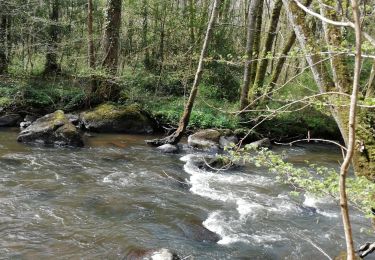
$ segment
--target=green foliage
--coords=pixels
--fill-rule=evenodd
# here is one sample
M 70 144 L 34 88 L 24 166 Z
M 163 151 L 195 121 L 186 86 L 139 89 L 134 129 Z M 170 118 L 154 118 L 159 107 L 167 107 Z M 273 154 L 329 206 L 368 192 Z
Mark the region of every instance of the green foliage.
M 334 169 L 329 168 L 312 164 L 302 167 L 297 167 L 283 159 L 283 155 L 280 155 L 266 149 L 255 151 L 250 145 L 240 149 L 234 149 L 235 147 L 226 148 L 228 149 L 232 162 L 241 161 L 253 164 L 257 167 L 267 167 L 271 173 L 275 174 L 277 180 L 283 183 L 291 185 L 293 189 L 292 195 L 298 195 L 301 191 L 309 193 L 318 197 L 329 196 L 338 201 L 339 199 L 339 173 Z M 347 190 L 348 198 L 352 206 L 364 212 L 368 217 L 372 217 L 371 208 L 375 208 L 375 202 L 372 197 L 375 190 L 375 184 L 364 177 L 351 176 L 347 178 Z
M 189 126 L 193 128 L 224 128 L 235 129 L 238 125 L 237 117 L 236 119 L 233 115 L 226 114 L 215 109 L 209 106 L 204 102 L 197 100 L 196 104 L 193 111 L 191 115 Z M 157 120 L 163 124 L 177 125 L 178 122 L 182 114 L 184 107 L 184 100 L 181 98 L 166 97 L 168 98 L 158 98 L 156 102 L 156 100 L 149 100 L 145 107 L 157 118 Z M 214 106 L 218 105 L 219 106 L 223 105 L 222 101 L 214 100 L 207 100 L 207 102 L 213 102 Z M 232 106 L 234 104 L 227 104 Z
M 0 106 L 3 107 L 11 106 L 18 107 L 36 108 L 48 112 L 58 109 L 61 109 L 65 111 L 70 111 L 82 107 L 86 98 L 86 95 L 83 89 L 73 85 L 70 81 L 59 80 L 58 82 L 45 80 L 34 80 L 26 81 L 18 80 L 16 81 L 11 81 L 1 84 L 0 85 Z

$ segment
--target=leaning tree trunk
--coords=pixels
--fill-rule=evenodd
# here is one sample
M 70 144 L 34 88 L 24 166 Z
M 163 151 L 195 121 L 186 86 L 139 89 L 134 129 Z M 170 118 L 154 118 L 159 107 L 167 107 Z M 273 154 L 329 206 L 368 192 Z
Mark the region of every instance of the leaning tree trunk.
M 108 0 L 107 5 L 105 16 L 105 26 L 104 31 L 103 46 L 104 58 L 102 64 L 102 66 L 110 72 L 110 74 L 115 74 L 117 71 L 118 62 L 119 54 L 119 41 L 121 22 L 121 16 L 122 0 Z
M 246 54 L 246 58 L 244 70 L 244 80 L 240 98 L 240 111 L 243 111 L 248 105 L 248 94 L 250 85 L 251 77 L 253 47 L 255 34 L 256 32 L 254 31 L 256 23 L 257 10 L 259 9 L 259 5 L 262 4 L 260 0 L 252 0 L 249 9 L 248 20 L 247 31 Z
M 204 58 L 206 57 L 208 50 L 208 46 L 210 41 L 212 37 L 214 25 L 216 21 L 219 12 L 220 4 L 221 0 L 215 0 L 212 11 L 210 19 L 208 25 L 206 34 L 201 52 L 198 67 L 195 76 L 194 82 L 192 87 L 188 101 L 185 106 L 185 108 L 182 117 L 180 118 L 179 125 L 176 131 L 168 137 L 161 139 L 150 140 L 146 141 L 148 144 L 155 145 L 160 145 L 168 143 L 171 144 L 177 144 L 181 139 L 188 125 L 191 113 L 193 108 L 194 102 L 198 92 L 198 88 L 201 81 L 203 72 L 204 64 Z
M 57 73 L 61 71 L 61 68 L 57 60 L 58 39 L 59 35 L 59 27 L 57 23 L 58 23 L 59 19 L 59 11 L 60 5 L 59 0 L 53 0 L 52 3 L 52 10 L 50 16 L 50 23 L 48 35 L 49 39 L 48 40 L 47 47 L 46 60 L 44 72 L 46 74 L 50 74 Z

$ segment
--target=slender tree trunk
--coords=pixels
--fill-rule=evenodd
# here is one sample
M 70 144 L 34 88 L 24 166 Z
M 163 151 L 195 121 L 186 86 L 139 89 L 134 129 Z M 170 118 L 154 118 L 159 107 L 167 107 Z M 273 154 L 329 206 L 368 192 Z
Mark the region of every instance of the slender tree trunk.
M 121 22 L 121 18 L 122 0 L 108 0 L 106 12 L 105 17 L 105 23 L 103 45 L 104 58 L 102 64 L 104 68 L 108 70 L 112 74 L 116 74 L 118 65 L 119 53 L 119 41 Z
M 146 142 L 149 144 L 156 145 L 160 145 L 168 143 L 170 144 L 174 144 L 178 143 L 181 139 L 188 125 L 191 113 L 193 108 L 194 102 L 198 92 L 199 85 L 201 81 L 203 73 L 204 63 L 204 58 L 206 57 L 208 50 L 208 46 L 210 41 L 212 37 L 214 27 L 219 12 L 220 4 L 221 0 L 215 0 L 208 25 L 207 30 L 204 41 L 199 60 L 198 67 L 196 72 L 194 82 L 190 94 L 189 98 L 187 102 L 182 116 L 180 119 L 178 129 L 171 135 L 163 139 L 150 140 Z
M 196 13 L 194 0 L 189 0 L 189 24 L 190 38 L 191 44 L 194 44 L 195 42 L 195 20 L 196 18 L 195 11 Z
M 95 63 L 96 63 L 94 46 L 93 31 L 93 0 L 88 0 L 88 13 L 87 20 L 88 42 L 88 64 L 90 69 L 93 70 L 95 69 Z M 88 108 L 91 104 L 91 101 L 93 97 L 94 97 L 97 90 L 97 82 L 94 75 L 93 75 L 91 71 L 89 82 L 90 92 L 86 101 L 86 105 Z
M 269 60 L 266 58 L 269 52 L 271 51 L 276 34 L 276 30 L 277 28 L 281 10 L 282 6 L 282 0 L 276 0 L 272 12 L 269 24 L 268 26 L 266 38 L 262 52 L 261 52 L 259 64 L 257 69 L 255 78 L 252 89 L 249 93 L 249 101 L 251 102 L 261 94 L 264 81 L 267 71 L 268 64 Z
M 252 0 L 250 5 L 248 17 L 247 33 L 246 54 L 246 58 L 244 70 L 244 80 L 240 98 L 240 111 L 244 110 L 248 104 L 248 94 L 250 85 L 251 77 L 251 71 L 253 52 L 253 48 L 255 33 L 256 18 L 257 12 L 255 11 L 259 9 L 260 0 Z
M 340 106 L 341 103 L 347 103 L 349 100 L 341 95 L 336 95 L 328 96 L 328 100 L 332 104 L 331 108 L 331 112 L 339 127 L 348 149 L 346 157 L 340 171 L 340 202 L 344 226 L 345 235 L 347 246 L 347 253 L 348 259 L 354 259 L 354 252 L 345 187 L 346 176 L 351 160 L 357 175 L 365 175 L 370 179 L 374 180 L 375 156 L 370 152 L 375 146 L 374 127 L 365 122 L 367 118 L 373 116 L 371 112 L 361 108 L 356 119 L 356 106 L 358 91 L 361 61 L 361 37 L 358 6 L 356 0 L 352 0 L 352 7 L 355 24 L 356 38 L 355 72 L 349 110 L 346 106 Z M 287 13 L 289 19 L 292 24 L 298 40 L 301 46 L 305 51 L 308 50 L 315 55 L 308 55 L 306 59 L 311 68 L 315 80 L 321 92 L 335 91 L 348 94 L 349 90 L 348 81 L 345 77 L 347 64 L 342 60 L 336 59 L 330 63 L 336 79 L 336 85 L 329 75 L 329 71 L 326 67 L 321 56 L 318 54 L 320 49 L 315 41 L 311 31 L 300 17 L 302 12 L 294 1 L 283 0 Z M 341 32 L 335 28 L 326 26 L 328 43 L 337 46 L 339 37 Z M 356 124 L 358 124 L 357 133 L 358 138 L 356 142 Z M 360 149 L 355 149 L 358 143 Z M 326 15 L 332 15 L 332 13 L 326 13 Z
M 7 30 L 7 19 L 6 15 L 0 15 L 0 75 L 1 75 L 7 72 L 8 64 L 8 57 L 6 52 Z
M 60 66 L 57 60 L 57 51 L 58 45 L 59 31 L 59 27 L 57 23 L 59 22 L 59 18 L 60 0 L 53 0 L 52 3 L 52 10 L 50 16 L 51 25 L 49 27 L 49 37 L 47 47 L 46 60 L 45 69 L 44 73 L 47 74 L 55 73 L 59 73 L 61 70 Z
M 150 54 L 148 44 L 148 0 L 143 0 L 142 3 L 142 14 L 143 18 L 142 25 L 142 47 L 144 51 L 144 55 L 143 62 L 144 66 L 146 69 L 150 69 L 151 65 L 150 58 Z
M 282 50 L 281 55 L 280 53 L 281 57 L 278 60 L 274 69 L 272 73 L 270 83 L 262 99 L 262 102 L 264 102 L 266 97 L 270 97 L 272 96 L 272 92 L 274 89 L 281 74 L 281 72 L 287 58 L 287 56 L 294 44 L 296 39 L 296 36 L 294 32 L 291 32 L 290 36 L 289 36 L 287 41 Z
M 88 15 L 87 19 L 88 39 L 88 63 L 90 68 L 93 69 L 95 68 L 95 59 L 93 33 L 93 0 L 88 0 Z
M 254 38 L 253 55 L 253 61 L 251 67 L 251 72 L 249 88 L 253 84 L 255 79 L 259 61 L 258 60 L 260 56 L 260 49 L 262 34 L 263 14 L 263 12 L 264 4 L 262 0 L 259 4 L 257 12 L 256 21 L 256 27 L 254 32 L 255 34 Z
M 351 227 L 346 189 L 346 178 L 348 174 L 349 167 L 352 160 L 355 148 L 356 134 L 356 123 L 357 101 L 359 89 L 361 69 L 361 63 L 362 59 L 361 57 L 362 39 L 360 15 L 359 7 L 357 0 L 351 0 L 353 15 L 353 19 L 355 26 L 355 32 L 356 46 L 354 75 L 350 106 L 349 117 L 348 142 L 346 155 L 340 171 L 340 180 L 339 184 L 340 192 L 340 201 L 341 213 L 344 227 L 347 250 L 347 260 L 355 260 L 355 253 Z
M 372 68 L 370 74 L 369 80 L 368 80 L 366 92 L 365 96 L 366 98 L 370 98 L 375 96 L 375 81 L 374 83 L 375 75 L 375 60 L 374 58 Z

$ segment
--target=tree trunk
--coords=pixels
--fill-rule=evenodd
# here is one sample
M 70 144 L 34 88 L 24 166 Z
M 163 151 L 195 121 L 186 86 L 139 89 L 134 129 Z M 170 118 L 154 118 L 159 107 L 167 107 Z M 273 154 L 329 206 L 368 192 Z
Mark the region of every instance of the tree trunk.
M 190 94 L 188 101 L 185 106 L 185 108 L 182 116 L 180 119 L 178 129 L 174 133 L 167 137 L 162 139 L 148 140 L 147 143 L 153 145 L 160 145 L 168 143 L 171 144 L 177 144 L 181 139 L 188 125 L 191 113 L 193 108 L 194 102 L 198 92 L 198 88 L 202 77 L 204 65 L 204 58 L 206 57 L 208 50 L 208 46 L 210 41 L 212 37 L 214 26 L 219 12 L 220 4 L 221 0 L 215 0 L 208 25 L 206 34 L 200 56 L 199 61 L 198 67 L 196 72 L 194 82 Z
M 355 171 L 357 175 L 364 175 L 374 180 L 375 160 L 375 155 L 371 152 L 375 147 L 374 127 L 370 125 L 369 121 L 373 120 L 373 114 L 366 109 L 361 108 L 357 117 L 357 122 L 358 126 L 356 130 L 357 140 L 355 143 L 355 132 L 356 118 L 355 118 L 357 93 L 359 78 L 361 55 L 360 45 L 361 45 L 357 0 L 352 0 L 353 9 L 356 26 L 356 46 L 355 75 L 353 85 L 353 91 L 351 96 L 350 109 L 346 106 L 339 105 L 349 103 L 347 97 L 342 95 L 332 95 L 328 96 L 328 100 L 332 104 L 330 108 L 347 146 L 348 146 L 348 152 L 341 170 L 340 179 L 340 203 L 342 212 L 345 234 L 347 243 L 348 259 L 353 259 L 354 254 L 353 249 L 353 243 L 351 237 L 351 232 L 348 209 L 346 199 L 345 184 L 347 169 L 352 160 Z M 282 0 L 287 11 L 287 14 L 302 48 L 314 54 L 306 56 L 306 59 L 311 68 L 312 73 L 321 93 L 332 91 L 348 94 L 350 88 L 348 79 L 346 77 L 346 63 L 341 59 L 334 59 L 331 63 L 333 73 L 336 80 L 336 85 L 329 75 L 329 71 L 321 60 L 323 60 L 318 53 L 320 51 L 311 31 L 304 23 L 304 19 L 301 19 L 303 11 L 298 7 L 294 1 Z M 327 37 L 328 43 L 337 46 L 339 37 L 339 30 L 328 25 L 326 29 L 328 33 Z M 332 15 L 332 13 L 326 13 L 326 15 Z M 350 159 L 353 154 L 353 160 Z
M 142 47 L 144 51 L 144 57 L 143 62 L 144 66 L 146 69 L 150 69 L 151 66 L 149 49 L 148 44 L 148 0 L 143 0 L 142 5 L 142 14 L 143 18 L 142 25 Z
M 96 68 L 95 67 L 95 56 L 94 49 L 93 30 L 93 2 L 92 0 L 88 0 L 88 15 L 87 19 L 88 39 L 88 59 L 89 67 L 92 69 Z
M 370 98 L 375 96 L 375 80 L 374 82 L 375 76 L 375 60 L 374 58 L 372 68 L 370 74 L 369 80 L 368 80 L 366 92 L 365 96 L 366 98 Z
M 0 75 L 1 75 L 7 72 L 8 64 L 8 57 L 6 51 L 7 31 L 7 16 L 5 15 L 1 15 L 0 18 Z
M 59 73 L 61 70 L 61 68 L 57 60 L 57 51 L 58 45 L 59 31 L 59 27 L 57 23 L 59 22 L 59 11 L 60 5 L 59 0 L 53 0 L 52 3 L 52 10 L 50 16 L 51 23 L 49 27 L 49 37 L 47 46 L 46 61 L 44 73 L 47 74 Z
M 261 53 L 258 67 L 256 71 L 256 74 L 252 89 L 249 93 L 249 100 L 250 102 L 257 98 L 263 92 L 262 89 L 267 70 L 269 60 L 266 58 L 269 52 L 271 51 L 275 37 L 282 6 L 282 0 L 277 0 L 275 1 L 270 20 L 267 31 L 267 34 L 263 49 Z
M 255 11 L 259 9 L 260 0 L 252 0 L 249 10 L 248 18 L 247 33 L 246 54 L 246 58 L 244 70 L 244 80 L 240 98 L 240 111 L 244 110 L 248 104 L 248 95 L 251 78 L 251 72 L 252 60 L 253 48 L 255 33 L 256 18 L 257 12 Z
M 121 22 L 121 18 L 122 0 L 108 0 L 106 12 L 105 17 L 105 23 L 103 44 L 104 58 L 102 64 L 104 68 L 108 70 L 112 74 L 116 74 L 117 70 L 119 54 L 119 41 Z
M 264 102 L 266 97 L 272 97 L 272 92 L 274 89 L 281 74 L 281 72 L 287 58 L 287 56 L 289 52 L 293 46 L 295 42 L 296 38 L 294 31 L 293 31 L 288 38 L 288 39 L 282 50 L 281 55 L 280 53 L 281 57 L 278 60 L 274 69 L 272 73 L 270 83 L 264 94 L 262 98 L 262 102 Z
M 260 56 L 260 49 L 262 32 L 263 16 L 263 11 L 264 3 L 261 1 L 258 7 L 256 19 L 256 27 L 254 32 L 255 34 L 254 38 L 253 55 L 252 59 L 253 59 L 251 67 L 251 73 L 249 87 L 253 85 L 256 76 L 256 72 L 258 67 L 258 60 Z M 249 96 L 249 92 L 247 95 Z
M 357 101 L 359 89 L 361 69 L 361 63 L 362 59 L 361 57 L 362 39 L 360 13 L 357 0 L 351 0 L 353 12 L 353 18 L 355 26 L 355 32 L 356 46 L 354 75 L 349 114 L 348 135 L 347 152 L 343 164 L 341 165 L 339 186 L 340 190 L 340 201 L 341 213 L 343 221 L 347 251 L 347 260 L 355 260 L 355 253 L 349 213 L 348 203 L 346 191 L 346 178 L 348 174 L 349 167 L 352 160 L 355 148 L 356 135 L 356 121 Z

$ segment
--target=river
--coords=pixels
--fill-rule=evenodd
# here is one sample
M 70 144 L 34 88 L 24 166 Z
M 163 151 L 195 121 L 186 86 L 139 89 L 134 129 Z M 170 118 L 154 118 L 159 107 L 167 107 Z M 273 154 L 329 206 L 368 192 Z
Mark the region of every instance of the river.
M 16 142 L 17 130 L 0 129 L 0 258 L 7 259 L 125 259 L 132 252 L 144 249 L 169 248 L 185 259 L 327 259 L 320 249 L 334 258 L 345 246 L 339 208 L 335 202 L 327 199 L 316 199 L 308 195 L 297 198 L 290 196 L 290 186 L 277 183 L 274 177 L 264 169 L 250 167 L 219 173 L 214 173 L 201 170 L 192 163 L 190 152 L 178 154 L 162 154 L 144 144 L 145 136 L 100 134 L 86 138 L 86 148 L 48 148 L 24 145 Z M 306 160 L 332 167 L 339 168 L 340 152 L 334 146 L 316 145 L 274 148 L 276 152 L 287 149 L 288 160 L 298 164 Z M 374 240 L 369 223 L 359 212 L 351 211 L 356 245 Z M 221 237 L 218 242 L 206 241 L 203 226 Z

